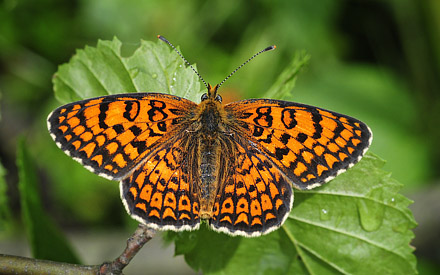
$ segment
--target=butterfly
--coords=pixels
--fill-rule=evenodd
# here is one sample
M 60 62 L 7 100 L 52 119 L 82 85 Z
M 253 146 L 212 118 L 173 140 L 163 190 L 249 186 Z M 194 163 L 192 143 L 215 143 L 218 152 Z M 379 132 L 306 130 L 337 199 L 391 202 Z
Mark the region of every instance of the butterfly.
M 214 231 L 250 237 L 266 234 L 280 227 L 289 215 L 294 200 L 293 189 L 311 189 L 322 185 L 348 169 L 361 159 L 372 142 L 372 133 L 366 124 L 351 117 L 309 105 L 273 99 L 248 99 L 224 105 L 218 91 L 221 84 L 212 87 L 201 78 L 208 89 L 198 104 L 183 98 L 163 93 L 138 93 L 103 96 L 71 103 L 57 108 L 48 116 L 48 129 L 56 144 L 67 154 L 93 172 L 108 179 L 120 181 L 121 198 L 128 213 L 139 222 L 155 229 L 180 231 L 197 229 L 204 219 Z M 260 53 L 275 48 L 270 46 L 248 60 L 244 64 Z M 166 39 L 158 37 L 172 46 Z

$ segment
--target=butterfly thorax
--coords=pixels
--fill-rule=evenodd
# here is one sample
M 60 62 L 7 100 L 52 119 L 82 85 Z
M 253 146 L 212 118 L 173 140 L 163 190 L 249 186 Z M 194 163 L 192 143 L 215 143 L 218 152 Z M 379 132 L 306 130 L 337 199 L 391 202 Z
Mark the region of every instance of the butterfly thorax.
M 211 102 L 215 104 L 212 104 L 210 102 L 204 105 L 206 106 L 201 106 L 203 109 L 198 120 L 200 124 L 200 128 L 199 131 L 201 136 L 207 139 L 215 139 L 220 129 L 221 125 L 221 118 L 218 106 L 216 106 L 215 102 Z

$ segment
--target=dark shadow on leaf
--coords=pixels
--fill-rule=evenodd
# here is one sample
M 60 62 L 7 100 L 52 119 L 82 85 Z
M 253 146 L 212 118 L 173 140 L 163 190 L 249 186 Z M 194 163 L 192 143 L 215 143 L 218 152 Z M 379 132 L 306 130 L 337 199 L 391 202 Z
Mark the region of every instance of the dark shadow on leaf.
M 225 234 L 215 232 L 208 228 L 209 227 L 203 222 L 200 229 L 195 231 L 173 232 L 168 232 L 165 238 L 168 240 L 174 240 L 176 245 L 175 252 L 176 255 L 180 255 L 184 254 L 186 262 L 195 270 L 207 273 L 218 271 L 224 268 L 234 255 L 234 253 L 242 240 L 242 237 L 232 237 Z M 216 257 L 212 257 L 214 250 Z

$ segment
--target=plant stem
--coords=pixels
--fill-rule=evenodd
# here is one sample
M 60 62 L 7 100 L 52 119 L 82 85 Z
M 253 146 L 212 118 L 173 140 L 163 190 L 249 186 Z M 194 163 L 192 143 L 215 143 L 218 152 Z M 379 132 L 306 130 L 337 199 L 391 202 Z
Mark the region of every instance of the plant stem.
M 122 271 L 143 246 L 146 243 L 153 238 L 156 232 L 154 229 L 149 228 L 144 225 L 140 224 L 132 236 L 127 241 L 127 246 L 121 255 L 111 262 L 106 262 L 100 265 L 94 265 L 90 266 L 56 262 L 45 260 L 35 259 L 17 256 L 0 254 L 0 274 L 80 274 L 84 275 L 93 274 L 93 275 L 100 274 L 122 274 Z
M 154 229 L 149 228 L 143 224 L 139 224 L 138 228 L 136 230 L 132 236 L 127 240 L 127 245 L 123 253 L 118 257 L 114 261 L 105 263 L 100 266 L 99 274 L 122 274 L 122 270 L 127 266 L 132 259 L 143 246 L 147 242 L 153 238 L 156 232 Z

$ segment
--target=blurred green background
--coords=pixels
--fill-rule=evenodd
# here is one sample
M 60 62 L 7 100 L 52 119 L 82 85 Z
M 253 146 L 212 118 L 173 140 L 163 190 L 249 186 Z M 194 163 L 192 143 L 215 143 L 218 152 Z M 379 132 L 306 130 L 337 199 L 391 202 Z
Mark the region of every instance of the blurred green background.
M 119 229 L 130 231 L 135 225 L 125 212 L 120 201 L 117 183 L 109 182 L 94 175 L 66 156 L 56 146 L 48 134 L 45 120 L 50 111 L 60 105 L 54 98 L 51 79 L 58 66 L 68 61 L 77 49 L 86 45 L 95 46 L 98 39 L 110 40 L 116 35 L 124 44 L 124 54 L 128 55 L 140 45 L 140 39 L 155 40 L 157 34 L 163 35 L 180 48 L 187 59 L 196 64 L 201 75 L 210 83 L 216 84 L 251 55 L 271 44 L 277 44 L 277 51 L 262 55 L 231 78 L 222 88 L 222 95 L 226 101 L 262 96 L 298 51 L 304 51 L 312 56 L 307 67 L 301 73 L 292 94 L 296 101 L 325 108 L 353 116 L 367 123 L 375 133 L 371 151 L 388 161 L 386 167 L 404 186 L 403 193 L 416 201 L 412 207 L 418 225 L 414 242 L 420 274 L 435 274 L 440 268 L 440 223 L 439 212 L 440 145 L 440 0 L 430 0 L 310 1 L 306 0 L 206 1 L 79 0 L 73 1 L 45 0 L 5 0 L 0 3 L 0 160 L 7 171 L 8 199 L 13 219 L 11 226 L 2 226 L 0 243 L 13 235 L 22 234 L 15 159 L 17 136 L 25 136 L 38 167 L 41 181 L 41 194 L 46 211 L 67 231 L 102 231 Z

